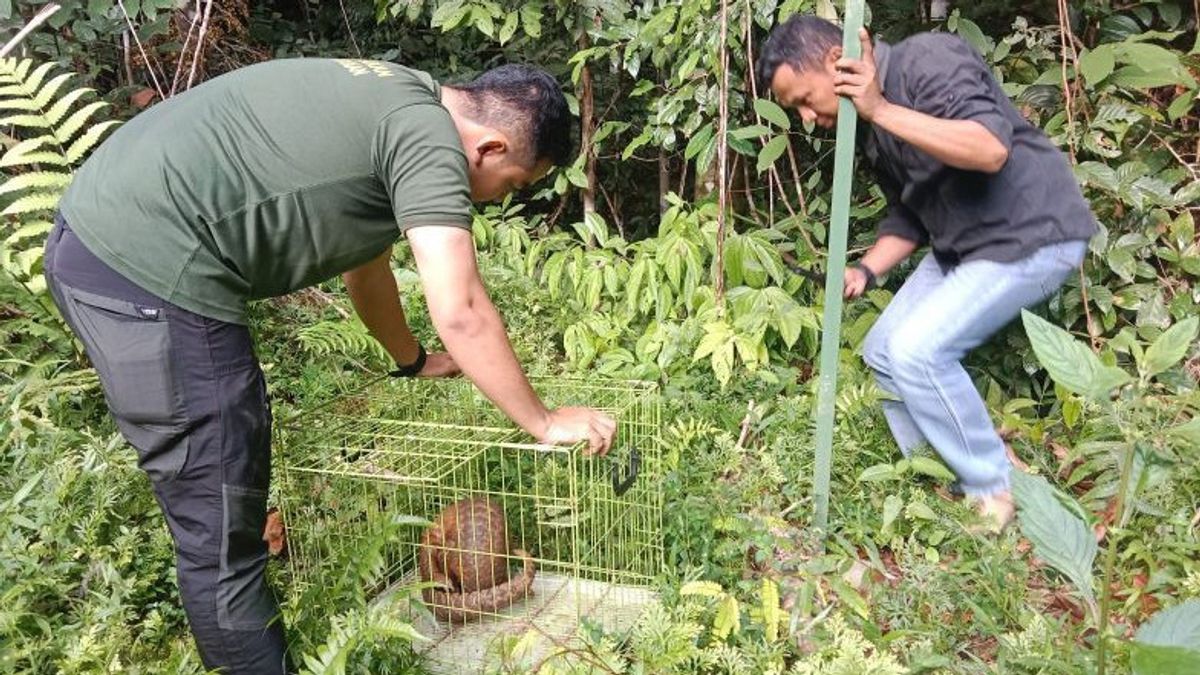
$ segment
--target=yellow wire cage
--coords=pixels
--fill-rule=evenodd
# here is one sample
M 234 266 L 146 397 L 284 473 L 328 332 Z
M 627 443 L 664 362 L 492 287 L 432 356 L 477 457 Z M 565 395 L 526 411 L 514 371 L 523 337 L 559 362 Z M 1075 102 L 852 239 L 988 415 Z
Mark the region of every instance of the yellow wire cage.
M 511 425 L 470 383 L 462 380 L 380 380 L 278 425 L 276 447 L 283 519 L 287 526 L 293 598 L 330 577 L 337 552 L 350 550 L 378 531 L 374 524 L 397 515 L 416 515 L 432 521 L 449 505 L 474 496 L 488 499 L 502 507 L 510 545 L 505 561 L 516 578 L 525 563 L 518 548 L 534 561 L 535 575 L 529 590 L 510 605 L 471 614 L 469 620 L 438 620 L 438 597 L 425 597 L 433 612 L 411 611 L 410 620 L 429 641 L 422 644 L 433 671 L 458 673 L 483 671 L 496 638 L 537 635 L 536 651 L 570 647 L 584 619 L 613 632 L 629 628 L 646 605 L 656 600 L 651 581 L 662 569 L 662 468 L 658 434 L 660 419 L 657 387 L 651 382 L 557 379 L 534 380 L 535 388 L 548 406 L 583 405 L 602 409 L 619 420 L 615 447 L 604 457 L 586 456 L 583 447 L 542 446 Z M 384 583 L 367 591 L 383 598 L 396 587 L 417 582 L 422 528 L 397 529 L 384 544 Z

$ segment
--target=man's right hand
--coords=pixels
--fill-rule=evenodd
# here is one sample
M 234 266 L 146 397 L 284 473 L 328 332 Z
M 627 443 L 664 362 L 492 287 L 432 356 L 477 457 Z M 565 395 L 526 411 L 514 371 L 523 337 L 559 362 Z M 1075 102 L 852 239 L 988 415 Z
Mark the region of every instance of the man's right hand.
M 543 443 L 559 445 L 566 445 L 587 440 L 588 448 L 585 454 L 606 454 L 612 446 L 616 431 L 616 421 L 611 417 L 597 410 L 581 407 L 564 407 L 549 412 L 546 427 L 539 440 Z
M 846 267 L 844 271 L 844 297 L 846 300 L 857 298 L 865 292 L 868 284 L 868 279 L 866 274 L 862 270 L 857 267 Z

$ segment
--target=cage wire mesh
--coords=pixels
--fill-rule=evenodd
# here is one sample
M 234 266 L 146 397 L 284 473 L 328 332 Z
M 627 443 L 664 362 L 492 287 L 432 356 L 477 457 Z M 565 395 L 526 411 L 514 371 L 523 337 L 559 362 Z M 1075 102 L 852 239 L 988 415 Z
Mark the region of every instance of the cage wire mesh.
M 293 598 L 333 576 L 338 553 L 355 549 L 380 532 L 378 524 L 398 514 L 417 515 L 433 522 L 446 507 L 469 497 L 489 499 L 503 508 L 510 548 L 502 557 L 516 579 L 525 563 L 518 550 L 531 558 L 536 572 L 528 595 L 518 594 L 510 605 L 471 611 L 469 621 L 439 619 L 424 611 L 411 614 L 417 629 L 432 640 L 424 651 L 435 670 L 460 673 L 483 667 L 491 643 L 501 636 L 539 636 L 530 649 L 543 653 L 557 646 L 569 647 L 584 618 L 613 632 L 630 627 L 647 604 L 657 599 L 650 586 L 662 567 L 662 468 L 658 436 L 660 416 L 656 384 L 643 382 L 555 379 L 533 380 L 535 388 L 548 406 L 584 405 L 604 410 L 619 421 L 615 444 L 606 457 L 586 457 L 583 445 L 564 447 L 540 445 L 514 426 L 468 382 L 460 380 L 401 380 L 388 378 L 339 397 L 277 426 L 282 515 L 287 527 Z M 390 529 L 382 550 L 386 566 L 382 582 L 367 592 L 380 598 L 399 586 L 417 582 L 423 527 Z M 438 598 L 426 596 L 426 604 L 443 616 L 463 607 L 461 598 L 440 607 Z M 461 553 L 447 545 L 447 559 Z

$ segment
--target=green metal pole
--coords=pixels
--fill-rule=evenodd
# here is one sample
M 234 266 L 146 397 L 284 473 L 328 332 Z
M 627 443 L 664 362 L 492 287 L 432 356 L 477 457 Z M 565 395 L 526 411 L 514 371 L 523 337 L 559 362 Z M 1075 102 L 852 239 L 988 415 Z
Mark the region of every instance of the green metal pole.
M 856 109 L 848 99 L 842 98 L 839 103 L 831 216 L 828 238 L 829 251 L 827 259 L 817 407 L 816 448 L 813 484 L 815 506 L 814 523 L 823 542 L 827 530 L 837 378 L 841 335 L 842 301 L 851 187 L 852 185 L 857 119 Z M 847 0 L 844 19 L 843 52 L 846 58 L 859 58 L 861 54 L 859 31 L 862 25 L 864 0 Z

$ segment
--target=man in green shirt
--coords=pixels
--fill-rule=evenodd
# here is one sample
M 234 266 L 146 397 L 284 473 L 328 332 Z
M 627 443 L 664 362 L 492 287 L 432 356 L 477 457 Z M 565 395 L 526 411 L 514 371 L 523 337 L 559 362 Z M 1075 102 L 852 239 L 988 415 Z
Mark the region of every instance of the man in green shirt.
M 424 73 L 388 63 L 362 60 L 295 59 L 262 63 L 221 76 L 138 115 L 112 135 L 82 167 L 64 198 L 46 249 L 45 271 L 53 297 L 98 371 L 110 411 L 147 472 L 175 542 L 181 596 L 205 666 L 227 673 L 279 673 L 288 669 L 276 602 L 265 582 L 266 547 L 262 539 L 270 471 L 270 414 L 265 384 L 245 322 L 245 302 L 292 292 L 341 273 L 362 321 L 399 364 L 396 375 L 437 377 L 463 373 L 516 424 L 544 443 L 588 442 L 591 452 L 607 452 L 616 430 L 612 418 L 589 408 L 546 409 L 527 382 L 477 271 L 471 231 L 470 202 L 492 201 L 539 179 L 570 156 L 570 116 L 560 88 L 547 73 L 525 66 L 501 66 L 462 86 L 441 86 Z M 449 353 L 425 354 L 406 324 L 389 262 L 392 245 L 403 233 L 412 247 L 432 320 Z

